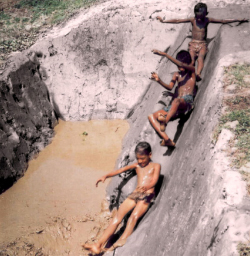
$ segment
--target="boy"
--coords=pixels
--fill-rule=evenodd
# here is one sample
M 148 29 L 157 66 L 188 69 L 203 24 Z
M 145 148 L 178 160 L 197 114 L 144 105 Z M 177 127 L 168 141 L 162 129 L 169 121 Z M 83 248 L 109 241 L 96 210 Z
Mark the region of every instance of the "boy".
M 169 138 L 165 132 L 166 125 L 172 117 L 176 117 L 178 114 L 186 112 L 193 108 L 193 94 L 195 87 L 196 79 L 195 72 L 195 68 L 192 64 L 191 56 L 190 56 L 189 52 L 183 50 L 177 53 L 176 59 L 167 54 L 167 53 L 156 50 L 152 50 L 153 53 L 158 55 L 165 56 L 171 61 L 178 66 L 179 72 L 175 72 L 170 83 L 168 84 L 164 83 L 155 72 L 151 72 L 151 79 L 154 80 L 167 89 L 172 90 L 176 82 L 178 83 L 177 88 L 177 96 L 171 101 L 171 105 L 160 110 L 148 116 L 148 118 L 153 127 L 158 133 L 162 138 L 161 146 L 168 146 L 175 147 L 175 143 Z
M 195 61 L 198 57 L 198 63 L 197 72 L 196 77 L 197 75 L 197 81 L 201 81 L 201 72 L 203 68 L 204 64 L 204 59 L 206 54 L 208 50 L 206 41 L 207 37 L 207 28 L 209 23 L 220 23 L 225 24 L 235 22 L 248 22 L 247 19 L 238 20 L 240 19 L 227 19 L 225 20 L 221 19 L 217 19 L 206 17 L 208 13 L 206 4 L 200 2 L 200 3 L 196 4 L 194 8 L 195 17 L 183 19 L 176 19 L 164 20 L 159 16 L 156 17 L 160 22 L 165 23 L 180 23 L 191 22 L 192 26 L 192 40 L 189 44 L 189 51 L 192 58 L 192 64 L 195 65 Z
M 151 146 L 146 142 L 141 142 L 136 146 L 135 151 L 137 162 L 133 164 L 111 172 L 103 176 L 97 180 L 96 185 L 97 187 L 99 182 L 103 182 L 109 177 L 111 177 L 127 171 L 131 169 L 135 169 L 137 176 L 137 187 L 127 198 L 120 206 L 115 216 L 99 240 L 94 244 L 86 244 L 82 245 L 85 249 L 90 251 L 95 254 L 98 254 L 105 251 L 104 247 L 109 238 L 113 235 L 119 225 L 127 213 L 133 210 L 127 222 L 126 228 L 122 235 L 119 239 L 109 250 L 113 250 L 116 248 L 124 245 L 128 236 L 132 233 L 135 226 L 137 222 L 146 212 L 153 201 L 155 196 L 155 186 L 159 178 L 161 165 L 151 161 Z

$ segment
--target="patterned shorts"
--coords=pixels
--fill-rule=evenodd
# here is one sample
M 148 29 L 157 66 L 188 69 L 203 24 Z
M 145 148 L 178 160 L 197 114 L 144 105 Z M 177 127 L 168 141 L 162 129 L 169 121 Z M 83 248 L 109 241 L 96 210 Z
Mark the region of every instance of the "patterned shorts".
M 198 56 L 201 50 L 205 50 L 205 53 L 209 52 L 208 51 L 207 44 L 206 42 L 191 40 L 193 41 L 189 42 L 188 47 L 189 52 L 191 52 L 191 51 L 195 53 L 196 55 L 197 56 Z
M 142 201 L 143 200 L 147 203 L 151 203 L 153 202 L 155 197 L 155 193 L 146 193 L 134 191 L 135 192 L 133 192 L 127 197 L 133 200 L 137 203 L 138 201 Z

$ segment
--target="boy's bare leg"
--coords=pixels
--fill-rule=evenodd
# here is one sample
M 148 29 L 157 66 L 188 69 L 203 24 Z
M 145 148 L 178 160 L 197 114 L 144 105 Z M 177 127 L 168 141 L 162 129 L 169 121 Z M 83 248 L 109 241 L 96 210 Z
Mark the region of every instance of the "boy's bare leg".
M 178 108 L 179 108 L 180 104 L 186 104 L 184 100 L 182 99 L 177 98 L 175 99 L 174 99 L 171 105 L 171 107 L 169 111 L 168 113 L 167 111 L 167 115 L 162 115 L 162 113 L 159 113 L 158 116 L 158 120 L 160 123 L 160 127 L 162 132 L 165 131 L 166 126 L 167 124 L 170 120 L 177 112 Z
M 166 116 L 161 113 L 159 113 L 157 119 L 159 121 L 160 125 L 160 129 L 163 133 L 165 131 L 166 127 Z
M 136 206 L 136 202 L 134 200 L 127 198 L 120 206 L 115 217 L 112 220 L 108 227 L 104 232 L 100 239 L 99 239 L 97 243 L 93 244 L 83 244 L 82 247 L 86 249 L 91 251 L 93 253 L 97 254 L 101 252 L 103 247 L 110 237 L 112 235 L 113 235 L 116 230 L 118 226 L 121 222 L 126 214 L 130 211 Z
M 199 53 L 198 59 L 197 60 L 198 64 L 196 73 L 196 77 L 197 81 L 198 81 L 202 80 L 201 75 L 201 73 L 203 69 L 204 65 L 204 61 L 207 50 L 205 49 L 201 49 Z
M 168 137 L 166 133 L 161 131 L 160 126 L 160 124 L 158 120 L 158 115 L 160 114 L 164 115 L 163 116 L 168 114 L 169 113 L 163 110 L 160 110 L 148 116 L 149 121 L 153 127 L 163 140 L 165 144 L 165 146 L 175 146 L 175 143 Z
M 130 218 L 128 220 L 125 231 L 124 232 L 117 242 L 110 248 L 110 250 L 114 250 L 115 248 L 123 246 L 126 242 L 127 238 L 131 235 L 138 220 L 145 214 L 148 209 L 149 205 L 149 203 L 147 203 L 143 200 L 142 200 L 137 203 L 135 208 L 131 214 Z
M 191 63 L 194 67 L 195 66 L 196 54 L 194 51 L 190 50 L 189 51 L 192 61 Z
M 179 107 L 184 108 L 186 108 L 186 103 L 184 99 L 182 98 L 175 98 L 172 103 L 169 112 L 163 111 L 165 110 L 160 110 L 154 113 L 148 117 L 150 122 L 154 128 L 159 134 L 163 139 L 162 143 L 161 141 L 161 146 L 175 146 L 175 143 L 168 137 L 166 133 L 162 131 L 160 126 L 163 126 L 162 124 L 160 125 L 160 122 L 165 122 L 165 125 L 169 122 L 172 117 L 176 114 Z

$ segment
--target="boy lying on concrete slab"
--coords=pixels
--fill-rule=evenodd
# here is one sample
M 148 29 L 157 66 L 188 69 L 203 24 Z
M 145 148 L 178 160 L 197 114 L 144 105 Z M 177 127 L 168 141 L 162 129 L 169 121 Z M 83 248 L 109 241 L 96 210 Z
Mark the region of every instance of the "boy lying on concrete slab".
M 176 59 L 171 56 L 167 53 L 156 50 L 152 50 L 153 53 L 159 55 L 167 57 L 171 61 L 178 66 L 179 71 L 174 73 L 173 77 L 169 84 L 167 84 L 161 80 L 159 76 L 154 72 L 151 73 L 151 79 L 157 82 L 165 88 L 172 91 L 177 81 L 177 95 L 172 100 L 170 105 L 148 116 L 148 118 L 153 127 L 156 131 L 162 138 L 161 146 L 168 146 L 175 147 L 175 143 L 171 140 L 165 132 L 166 126 L 170 119 L 178 116 L 179 114 L 189 112 L 193 107 L 193 97 L 196 81 L 195 68 L 192 64 L 191 56 L 190 56 L 189 52 L 183 50 L 177 53 Z
M 195 65 L 195 61 L 198 57 L 198 65 L 196 74 L 197 76 L 197 81 L 201 81 L 201 72 L 203 68 L 204 64 L 204 60 L 207 50 L 208 52 L 206 38 L 207 40 L 207 28 L 209 23 L 220 23 L 225 24 L 235 22 L 248 22 L 248 19 L 218 19 L 206 17 L 208 13 L 206 3 L 201 3 L 196 4 L 194 8 L 195 17 L 183 19 L 174 19 L 164 20 L 159 16 L 156 17 L 160 22 L 165 23 L 182 23 L 191 22 L 192 26 L 192 39 L 189 45 L 189 51 L 191 55 L 192 59 L 192 64 Z
M 137 162 L 133 164 L 111 172 L 103 176 L 97 180 L 96 185 L 97 187 L 99 182 L 104 182 L 108 178 L 114 176 L 132 169 L 135 169 L 137 176 L 137 187 L 127 198 L 120 206 L 115 216 L 110 223 L 108 227 L 104 232 L 101 237 L 96 243 L 92 244 L 82 244 L 83 248 L 90 251 L 94 254 L 99 254 L 102 252 L 109 250 L 113 250 L 118 247 L 123 246 L 126 242 L 127 237 L 131 235 L 137 222 L 146 212 L 153 201 L 155 197 L 155 186 L 159 180 L 161 166 L 157 163 L 153 163 L 151 160 L 151 147 L 149 143 L 145 142 L 141 142 L 136 146 L 135 151 Z M 108 249 L 103 248 L 109 239 L 114 233 L 119 225 L 122 221 L 126 214 L 130 212 L 131 210 L 132 212 L 127 222 L 126 229 L 116 243 L 114 243 L 112 247 Z

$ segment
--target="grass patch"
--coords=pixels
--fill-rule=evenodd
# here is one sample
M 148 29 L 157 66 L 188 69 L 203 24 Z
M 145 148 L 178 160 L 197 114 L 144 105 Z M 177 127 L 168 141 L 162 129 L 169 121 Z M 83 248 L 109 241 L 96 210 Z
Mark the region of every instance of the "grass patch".
M 237 120 L 239 123 L 236 130 L 238 135 L 245 132 L 249 132 L 250 126 L 250 109 L 243 109 L 241 110 L 235 110 L 228 113 L 222 116 L 220 120 L 221 123 L 224 124 L 227 122 L 232 122 Z
M 236 142 L 233 146 L 237 147 L 237 149 L 233 163 L 235 167 L 239 168 L 247 162 L 250 161 L 250 135 L 249 137 L 250 131 L 250 109 L 244 109 L 242 110 L 236 110 L 222 116 L 220 120 L 220 126 L 219 124 L 220 129 L 224 128 L 226 123 L 229 122 L 236 121 L 236 119 L 239 123 L 234 131 Z
M 237 248 L 239 255 L 240 256 L 250 256 L 250 244 L 248 243 L 249 244 L 245 243 L 239 243 L 237 247 Z
M 220 117 L 219 124 L 214 130 L 212 139 L 213 143 L 217 142 L 219 135 L 224 127 L 232 131 L 235 135 L 235 141 L 231 143 L 231 147 L 236 147 L 237 149 L 234 153 L 232 162 L 235 167 L 239 168 L 246 163 L 250 161 L 250 104 L 250 96 L 248 91 L 244 96 L 240 95 L 240 91 L 239 89 L 236 95 L 232 94 L 232 96 L 224 100 L 224 104 L 227 108 L 226 113 Z M 236 84 L 242 87 L 248 85 L 244 80 L 244 76 L 249 76 L 250 72 L 250 65 L 248 64 L 240 65 L 236 64 L 225 68 L 224 76 L 224 86 L 230 85 L 231 83 Z M 226 123 L 238 120 L 238 124 L 235 129 L 227 127 Z
M 233 97 L 225 100 L 225 103 L 228 108 L 229 111 L 245 109 L 248 109 L 250 105 L 250 96 L 242 96 L 236 95 L 236 97 Z
M 245 76 L 250 74 L 250 64 L 238 65 L 240 64 L 235 64 L 224 68 L 225 79 L 224 80 L 224 84 L 236 84 L 239 90 L 242 87 L 250 87 L 250 82 L 243 81 Z
M 0 14 L 0 21 L 3 25 L 4 23 L 4 22 L 11 19 L 11 16 L 5 13 L 3 12 L 5 11 L 1 11 Z
M 0 42 L 0 69 L 4 69 L 4 64 L 9 54 L 14 51 L 21 51 L 28 48 L 36 41 L 40 28 L 49 28 L 55 24 L 63 22 L 76 13 L 77 13 L 80 8 L 85 8 L 103 0 L 14 0 L 2 8 L 0 12 L 0 35 L 1 33 Z
M 242 176 L 244 181 L 246 181 L 247 185 L 247 191 L 249 196 L 250 194 L 250 173 L 244 171 L 240 171 L 240 172 Z

